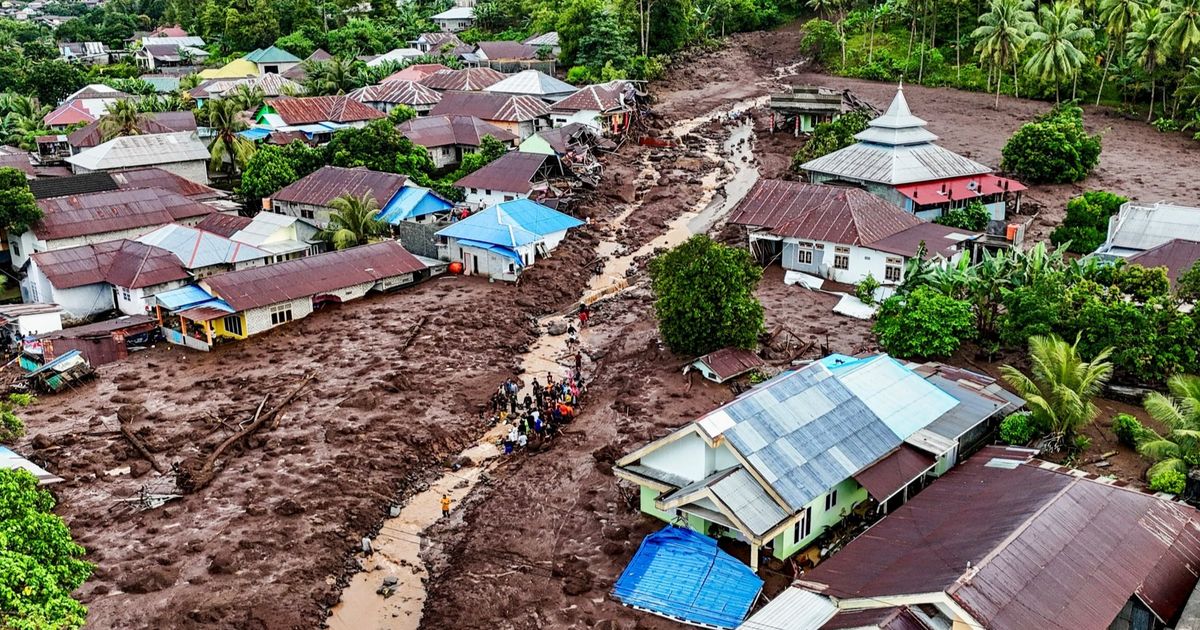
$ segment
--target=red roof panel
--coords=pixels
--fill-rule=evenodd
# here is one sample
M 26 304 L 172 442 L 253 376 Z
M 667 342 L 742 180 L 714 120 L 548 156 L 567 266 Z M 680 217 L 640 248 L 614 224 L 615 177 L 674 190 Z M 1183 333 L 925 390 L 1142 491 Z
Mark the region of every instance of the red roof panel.
M 41 239 L 58 239 L 106 233 L 167 224 L 183 219 L 206 215 L 215 212 L 214 208 L 172 192 L 158 188 L 140 188 L 40 199 L 36 201 L 44 215 L 31 229 Z
M 507 153 L 476 171 L 455 182 L 454 186 L 461 188 L 473 188 L 508 192 L 527 193 L 532 189 L 532 183 L 545 163 L 547 156 L 542 154 L 514 152 Z
M 846 187 L 775 180 L 760 180 L 740 203 L 729 220 L 730 223 L 770 229 L 771 233 L 781 236 L 851 245 L 867 245 L 924 223 L 921 219 L 862 189 Z
M 902 445 L 897 449 L 855 475 L 854 479 L 867 490 L 870 496 L 882 503 L 934 466 L 936 462 L 932 456 L 907 445 Z
M 445 115 L 441 116 L 428 116 L 411 119 L 398 126 L 399 131 L 413 143 L 429 148 L 456 145 L 478 147 L 482 138 L 488 135 L 508 144 L 517 139 L 516 135 L 504 129 L 473 116 Z
M 238 215 L 225 214 L 221 213 L 213 213 L 204 218 L 194 227 L 207 232 L 228 238 L 247 226 L 252 222 L 251 218 Z
M 383 113 L 343 95 L 344 96 L 282 97 L 271 100 L 270 105 L 287 125 L 302 125 L 323 122 L 347 123 L 374 120 L 387 117 Z
M 120 240 L 37 253 L 31 256 L 40 271 L 58 288 L 63 289 L 104 282 L 127 288 L 140 288 L 190 278 L 188 272 L 170 251 L 135 241 Z
M 698 359 L 709 367 L 722 381 L 732 378 L 762 366 L 766 363 L 755 353 L 741 348 L 725 348 L 703 356 Z
M 359 196 L 369 193 L 382 209 L 404 185 L 407 178 L 403 175 L 374 171 L 361 167 L 349 168 L 330 166 L 325 166 L 278 191 L 272 198 L 273 200 L 307 204 L 320 207 L 328 207 L 332 200 L 345 195 Z
M 482 90 L 508 77 L 504 74 L 491 68 L 467 68 L 460 70 L 447 70 L 436 72 L 420 80 L 421 84 L 432 89 L 442 91 L 450 90 L 465 91 Z
M 487 121 L 518 122 L 528 121 L 549 115 L 550 107 L 542 99 L 526 95 L 511 95 L 487 92 L 469 92 L 449 91 L 444 93 L 443 98 L 429 113 L 434 116 L 445 115 L 457 115 L 474 116 Z
M 1006 192 L 1022 192 L 1028 188 L 1017 181 L 992 174 L 977 175 L 901 185 L 895 188 L 898 192 L 920 205 L 930 205 L 972 199 L 982 196 Z

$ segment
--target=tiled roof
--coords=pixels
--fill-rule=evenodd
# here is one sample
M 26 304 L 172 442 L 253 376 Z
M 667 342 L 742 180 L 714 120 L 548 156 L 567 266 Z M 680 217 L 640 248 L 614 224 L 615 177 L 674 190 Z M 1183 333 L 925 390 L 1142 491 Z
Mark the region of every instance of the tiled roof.
M 189 274 L 172 252 L 135 241 L 123 239 L 91 245 L 87 245 L 32 254 L 32 258 L 41 272 L 59 289 L 63 289 L 104 282 L 127 288 L 139 288 L 188 278 Z
M 550 114 L 550 108 L 545 102 L 532 96 L 499 94 L 480 92 L 446 92 L 440 102 L 431 110 L 430 115 L 464 115 L 473 116 L 490 121 L 517 122 L 530 121 Z
M 215 211 L 212 207 L 165 190 L 153 188 L 122 190 L 41 199 L 36 202 L 44 214 L 31 230 L 41 239 L 59 239 L 112 232 L 166 224 L 179 220 L 211 214 Z
M 575 93 L 556 103 L 551 107 L 555 111 L 571 112 L 578 111 L 595 111 L 606 112 L 627 109 L 626 105 L 622 103 L 621 95 L 628 83 L 624 81 L 613 81 L 606 83 L 586 86 Z
M 506 192 L 527 193 L 531 190 L 533 181 L 546 161 L 546 155 L 520 152 L 508 152 L 487 165 L 455 182 L 454 186 L 461 188 L 472 188 L 496 190 Z
M 301 125 L 322 122 L 331 122 L 344 123 L 373 120 L 386 117 L 385 114 L 345 96 L 317 96 L 300 98 L 282 97 L 271 101 L 270 105 L 287 125 Z
M 429 148 L 454 145 L 477 147 L 484 136 L 490 135 L 503 142 L 510 142 L 516 139 L 516 135 L 504 129 L 473 116 L 428 116 L 411 119 L 399 125 L 399 131 L 413 143 Z
M 451 90 L 460 91 L 475 91 L 480 90 L 504 79 L 507 75 L 490 68 L 468 68 L 459 70 L 445 70 L 434 73 L 419 81 L 424 85 L 432 89 L 443 91 Z
M 435 105 L 442 99 L 442 94 L 413 81 L 395 80 L 384 82 L 378 85 L 367 86 L 350 92 L 348 96 L 356 101 L 367 104 L 371 103 L 400 104 L 412 106 Z
M 195 131 L 197 126 L 194 114 L 188 110 L 179 112 L 159 112 L 142 114 L 141 121 L 138 127 L 141 134 L 152 134 L 189 131 Z M 100 127 L 100 121 L 97 120 L 68 134 L 67 139 L 71 146 L 79 149 L 93 147 L 102 143 L 103 137 Z
M 740 203 L 729 219 L 730 223 L 769 229 L 775 235 L 850 245 L 867 245 L 924 223 L 921 219 L 878 197 L 861 189 L 777 180 L 760 180 Z
M 330 166 L 325 166 L 280 190 L 272 196 L 272 200 L 307 204 L 320 207 L 328 207 L 330 202 L 339 197 L 346 195 L 360 196 L 368 193 L 377 201 L 380 208 L 384 207 L 388 202 L 403 186 L 407 178 L 402 175 L 369 170 L 363 167 L 349 168 Z
M 384 241 L 378 243 L 310 256 L 271 265 L 231 272 L 207 278 L 201 282 L 212 293 L 239 311 L 326 293 L 356 285 L 424 270 L 426 266 L 395 241 Z

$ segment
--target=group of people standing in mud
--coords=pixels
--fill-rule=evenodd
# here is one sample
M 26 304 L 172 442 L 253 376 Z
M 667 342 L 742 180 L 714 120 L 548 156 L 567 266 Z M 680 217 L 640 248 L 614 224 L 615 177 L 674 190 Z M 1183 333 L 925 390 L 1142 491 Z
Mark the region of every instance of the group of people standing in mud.
M 575 328 L 571 326 L 568 331 L 568 345 L 574 352 L 574 366 L 565 368 L 558 380 L 552 373 L 546 373 L 546 383 L 541 383 L 535 376 L 528 391 L 521 395 L 521 387 L 514 378 L 507 379 L 490 398 L 491 423 L 510 427 L 500 442 L 505 454 L 510 454 L 536 440 L 539 444 L 555 434 L 576 415 L 582 398 L 587 392 L 582 370 L 583 355 L 577 346 L 579 342 Z M 585 304 L 579 311 L 580 328 L 586 325 L 590 314 Z

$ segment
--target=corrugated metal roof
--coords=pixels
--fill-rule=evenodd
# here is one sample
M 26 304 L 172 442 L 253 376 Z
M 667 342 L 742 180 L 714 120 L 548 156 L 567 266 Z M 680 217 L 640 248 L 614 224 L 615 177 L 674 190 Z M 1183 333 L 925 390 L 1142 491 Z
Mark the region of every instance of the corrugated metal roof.
M 729 223 L 765 228 L 780 236 L 853 245 L 869 245 L 910 228 L 924 224 L 921 219 L 866 191 L 856 188 L 777 180 L 760 180 L 742 200 L 729 219 Z
M 138 129 L 140 134 L 154 134 L 189 131 L 194 131 L 197 127 L 193 112 L 185 112 L 149 112 L 140 114 Z M 78 149 L 96 146 L 102 143 L 103 138 L 99 119 L 67 135 L 69 145 Z
M 213 213 L 200 221 L 196 226 L 199 229 L 228 238 L 251 223 L 252 219 L 248 217 L 244 217 L 237 215 L 218 213 Z
M 367 86 L 350 92 L 349 97 L 362 103 L 400 104 L 413 106 L 436 105 L 442 98 L 442 94 L 413 81 L 391 80 L 377 85 Z
M 471 92 L 447 91 L 440 102 L 430 111 L 430 115 L 461 115 L 474 116 L 488 121 L 519 122 L 534 120 L 540 117 L 548 116 L 550 112 L 549 106 L 539 98 L 523 95 L 514 95 L 484 92 Z
M 387 223 L 396 224 L 402 221 L 439 212 L 447 211 L 453 208 L 453 204 L 430 189 L 417 186 L 406 186 L 386 205 L 376 219 Z
M 140 288 L 190 278 L 188 272 L 171 252 L 135 241 L 121 239 L 102 243 L 36 253 L 31 256 L 40 271 L 59 289 L 63 289 L 104 282 L 126 288 Z
M 836 605 L 827 597 L 794 587 L 786 589 L 754 614 L 743 624 L 739 626 L 739 630 L 815 630 L 834 617 L 838 610 Z
M 1145 267 L 1166 267 L 1168 276 L 1173 286 L 1177 283 L 1179 276 L 1195 265 L 1200 258 L 1200 241 L 1176 238 L 1160 245 L 1129 257 L 1127 262 Z M 1200 238 L 1200 234 L 1195 234 L 1196 238 Z
M 215 78 L 203 81 L 187 93 L 193 98 L 218 98 L 242 85 L 262 90 L 264 97 L 276 97 L 303 93 L 304 89 L 302 85 L 282 75 L 273 73 L 265 73 L 259 76 L 235 78 Z
M 242 57 L 246 60 L 258 64 L 291 63 L 301 63 L 300 58 L 285 50 L 272 45 L 265 49 L 258 49 Z
M 37 200 L 55 197 L 88 194 L 98 192 L 117 190 L 119 187 L 109 172 L 96 172 L 72 176 L 36 179 L 28 182 L 31 192 Z
M 453 20 L 474 19 L 474 7 L 466 7 L 454 6 L 447 10 L 429 17 L 430 20 Z
M 889 630 L 932 630 L 906 606 L 849 611 L 840 611 L 820 628 L 820 630 L 866 630 L 870 629 Z
M 63 479 L 54 475 L 8 448 L 0 445 L 0 469 L 8 469 L 13 470 L 18 469 L 25 470 L 33 475 L 38 481 L 38 485 L 47 485 L 62 482 Z
M 457 70 L 449 69 L 433 73 L 420 80 L 421 84 L 432 89 L 442 91 L 471 91 L 480 90 L 504 79 L 507 75 L 491 68 L 479 67 Z
M 941 225 L 930 222 L 923 222 L 868 244 L 870 248 L 907 257 L 915 257 L 923 242 L 926 247 L 926 259 L 937 256 L 949 259 L 964 248 L 964 242 L 970 241 L 981 235 L 980 233 Z
M 737 521 L 744 524 L 755 536 L 762 536 L 779 524 L 790 515 L 774 501 L 750 473 L 740 467 L 730 473 L 716 480 L 708 486 L 716 497 L 732 514 Z
M 399 131 L 413 143 L 429 148 L 456 145 L 471 147 L 478 147 L 482 138 L 489 135 L 506 144 L 517 139 L 517 135 L 474 116 L 454 115 L 415 117 L 403 123 L 398 127 Z
M 476 52 L 482 52 L 486 59 L 493 61 L 500 60 L 530 60 L 537 59 L 537 47 L 531 45 L 513 41 L 482 41 L 477 43 Z
M 397 241 L 384 241 L 377 243 L 305 257 L 262 267 L 236 271 L 206 278 L 200 282 L 212 293 L 227 302 L 239 312 L 253 308 L 326 293 L 356 285 L 416 272 L 425 269 L 425 265 L 408 252 Z
M 510 151 L 476 171 L 455 182 L 454 186 L 461 188 L 473 188 L 526 194 L 532 189 L 532 185 L 546 161 L 547 155 Z
M 545 46 L 556 47 L 560 45 L 560 40 L 558 32 L 554 31 L 550 31 L 545 33 L 527 38 L 523 43 L 537 47 Z
M 438 231 L 437 235 L 513 248 L 538 241 L 547 235 L 584 225 L 580 220 L 526 199 L 520 199 L 494 205 Z
M 388 76 L 381 80 L 381 84 L 386 82 L 402 80 L 407 81 L 419 81 L 437 72 L 444 70 L 452 70 L 448 67 L 441 64 L 413 64 Z
M 763 582 L 748 567 L 718 548 L 715 540 L 687 529 L 669 526 L 644 538 L 629 564 L 613 586 L 612 596 L 623 604 L 688 623 L 720 628 L 735 628 L 742 622 L 761 590 Z
M 367 121 L 385 118 L 385 114 L 343 95 L 344 96 L 282 97 L 272 100 L 269 105 L 286 125 L 301 125 L 325 122 L 345 123 Z
M 36 201 L 44 216 L 30 229 L 41 239 L 58 239 L 126 230 L 170 223 L 177 220 L 207 215 L 216 212 L 213 208 L 169 191 L 156 188 L 140 188 L 43 199 Z
M 366 62 L 367 67 L 374 67 L 391 63 L 402 63 L 407 60 L 423 56 L 424 54 L 419 50 L 407 47 L 394 49 L 373 58 Z
M 176 289 L 155 294 L 155 298 L 158 303 L 170 310 L 174 310 L 190 307 L 217 299 L 198 285 L 187 285 Z
M 924 428 L 958 404 L 955 397 L 928 383 L 922 377 L 887 355 L 880 355 L 869 360 L 857 363 L 837 371 L 836 375 L 843 385 L 860 399 L 897 435 L 903 440 L 918 430 Z
M 897 192 L 921 205 L 939 204 L 954 201 L 972 200 L 987 195 L 1023 191 L 1028 188 L 1018 181 L 991 174 L 980 175 L 902 185 L 896 187 Z
M 947 438 L 956 440 L 991 416 L 1011 410 L 1015 410 L 1016 406 L 1007 401 L 935 374 L 928 377 L 927 380 L 959 401 L 957 405 L 945 413 L 927 427 L 930 431 Z
M 758 355 L 751 351 L 739 348 L 724 348 L 698 358 L 697 361 L 705 364 L 716 374 L 721 381 L 727 380 L 764 365 L 765 363 Z
M 934 144 L 912 145 L 895 147 L 868 143 L 858 143 L 805 163 L 801 168 L 807 171 L 854 181 L 866 181 L 894 185 L 989 173 L 992 169 Z
M 271 254 L 259 248 L 202 230 L 177 224 L 168 224 L 137 238 L 139 242 L 165 249 L 175 255 L 187 269 L 196 269 L 221 264 L 229 264 L 265 258 Z
M 120 189 L 131 189 L 152 188 L 165 190 L 190 199 L 199 201 L 226 198 L 228 193 L 199 183 L 158 167 L 144 167 L 110 172 L 111 178 Z
M 871 497 L 882 503 L 898 492 L 902 490 L 910 483 L 935 466 L 937 461 L 931 456 L 905 444 L 870 466 L 854 475 L 854 479 L 867 490 Z
M 507 78 L 484 88 L 486 92 L 520 95 L 531 95 L 539 98 L 558 97 L 572 94 L 578 90 L 573 86 L 535 69 L 530 69 L 515 73 Z
M 404 185 L 407 178 L 403 175 L 370 170 L 364 167 L 349 168 L 330 166 L 324 166 L 319 169 L 282 189 L 272 196 L 273 201 L 284 201 L 326 207 L 335 199 L 347 195 L 360 196 L 367 194 L 374 198 L 380 208 L 384 207 Z
M 103 170 L 192 161 L 208 161 L 210 157 L 209 150 L 197 136 L 196 132 L 174 132 L 158 134 L 122 136 L 84 150 L 65 159 L 69 163 L 90 170 Z
M 606 83 L 586 86 L 570 96 L 554 104 L 552 110 L 557 111 L 569 112 L 576 111 L 596 111 L 605 112 L 626 110 L 628 106 L 622 97 L 629 82 L 619 80 Z
M 1023 464 L 1024 458 L 1000 447 L 989 447 L 951 471 L 806 576 L 805 584 L 840 599 L 945 591 L 986 627 L 999 629 L 1056 628 L 1106 628 L 1135 593 L 1162 619 L 1173 619 L 1196 583 L 1200 554 L 1200 513 L 1188 506 L 1035 463 Z M 989 465 L 996 457 L 1015 462 L 1015 467 Z
M 107 336 L 114 332 L 144 326 L 148 324 L 157 324 L 157 319 L 148 315 L 127 315 L 115 319 L 102 321 L 81 326 L 74 326 L 61 330 L 38 335 L 38 339 L 50 339 L 83 338 L 101 336 Z
M 1113 248 L 1133 250 L 1149 250 L 1181 236 L 1200 238 L 1200 208 L 1182 206 L 1161 202 L 1150 205 L 1127 202 L 1121 208 L 1117 215 L 1110 220 L 1109 239 L 1100 249 L 1104 251 Z

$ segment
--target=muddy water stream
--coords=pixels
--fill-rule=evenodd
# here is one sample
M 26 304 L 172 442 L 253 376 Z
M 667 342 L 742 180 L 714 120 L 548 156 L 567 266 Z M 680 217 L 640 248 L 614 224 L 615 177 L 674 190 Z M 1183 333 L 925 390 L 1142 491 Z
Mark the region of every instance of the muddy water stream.
M 500 454 L 496 444 L 508 430 L 503 424 L 487 432 L 477 444 L 461 453 L 474 464 L 443 475 L 399 509 L 398 515 L 386 520 L 373 542 L 374 554 L 361 560 L 365 570 L 354 575 L 328 619 L 328 626 L 336 630 L 415 630 L 420 625 L 428 573 L 419 555 L 424 547 L 438 543 L 424 540 L 424 531 L 441 517 L 440 498 L 449 495 L 456 510 Z M 695 207 L 687 210 L 669 224 L 665 233 L 628 253 L 623 246 L 613 240 L 602 241 L 596 250 L 599 257 L 608 259 L 601 274 L 593 277 L 583 295 L 588 304 L 629 287 L 626 274 L 637 258 L 679 244 L 692 235 L 706 232 L 737 204 L 759 177 L 753 164 L 752 127 L 748 117 L 734 127 L 725 143 L 707 140 L 703 155 L 719 164 L 700 180 L 704 193 Z M 535 379 L 545 383 L 547 373 L 559 379 L 572 363 L 573 351 L 568 348 L 567 335 L 540 335 L 522 358 L 522 377 L 526 388 Z M 728 115 L 729 106 L 705 116 L 679 122 L 670 129 L 677 136 L 682 136 L 715 118 Z M 629 209 L 608 222 L 611 234 L 641 205 L 634 202 Z M 376 592 L 386 579 L 395 578 L 395 593 L 385 598 Z M 735 103 L 732 108 L 739 111 L 761 104 L 762 98 Z M 650 165 L 639 179 L 653 183 L 659 176 Z M 543 328 L 550 320 L 563 317 L 559 314 L 540 320 Z M 581 332 L 582 346 L 587 349 L 587 329 Z

